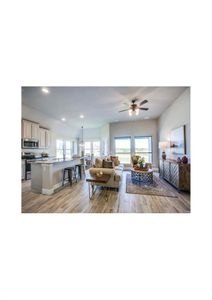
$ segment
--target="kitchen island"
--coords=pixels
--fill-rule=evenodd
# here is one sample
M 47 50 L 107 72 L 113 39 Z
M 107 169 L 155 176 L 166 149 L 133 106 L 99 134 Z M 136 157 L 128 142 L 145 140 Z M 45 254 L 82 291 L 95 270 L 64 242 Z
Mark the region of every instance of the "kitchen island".
M 84 160 L 83 156 L 78 158 L 66 159 L 56 159 L 38 160 L 34 162 L 32 162 L 31 167 L 31 191 L 37 193 L 46 194 L 44 195 L 49 195 L 53 194 L 56 190 L 62 186 L 63 182 L 63 172 L 64 168 L 73 166 L 79 164 L 83 164 Z

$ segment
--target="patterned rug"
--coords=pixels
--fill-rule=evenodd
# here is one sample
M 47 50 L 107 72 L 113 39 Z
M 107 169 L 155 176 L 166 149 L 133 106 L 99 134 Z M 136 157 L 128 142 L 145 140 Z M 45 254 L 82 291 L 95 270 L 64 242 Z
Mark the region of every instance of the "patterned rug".
M 169 189 L 168 184 L 166 184 L 158 177 L 154 175 L 153 176 L 153 182 L 152 184 L 144 183 L 136 181 L 132 181 L 131 178 L 131 174 L 127 174 L 126 177 L 126 192 L 132 194 L 152 195 L 159 196 L 169 197 L 173 197 L 178 198 L 177 191 L 175 192 Z

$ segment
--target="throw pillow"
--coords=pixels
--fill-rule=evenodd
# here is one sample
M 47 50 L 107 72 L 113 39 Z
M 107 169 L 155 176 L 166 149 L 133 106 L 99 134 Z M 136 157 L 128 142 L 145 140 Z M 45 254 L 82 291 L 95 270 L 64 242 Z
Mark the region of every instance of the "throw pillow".
M 137 155 L 133 155 L 132 158 L 133 165 L 135 165 L 139 162 L 138 161 L 141 157 Z
M 96 158 L 95 161 L 95 167 L 98 168 L 102 168 L 103 167 L 103 163 L 102 159 L 98 158 Z
M 103 162 L 102 167 L 105 168 L 113 168 L 113 162 L 111 161 L 103 160 Z
M 113 161 L 114 165 L 117 166 L 121 163 L 120 162 L 118 159 L 118 156 L 111 156 L 110 159 L 111 157 L 111 161 Z

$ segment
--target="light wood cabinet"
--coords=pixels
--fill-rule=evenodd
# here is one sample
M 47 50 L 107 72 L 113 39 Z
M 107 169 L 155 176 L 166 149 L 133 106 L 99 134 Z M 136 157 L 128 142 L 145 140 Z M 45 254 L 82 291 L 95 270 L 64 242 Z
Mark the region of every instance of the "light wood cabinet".
M 190 164 L 180 164 L 175 161 L 169 160 L 160 160 L 160 176 L 165 179 L 178 189 L 186 191 L 190 191 Z
M 24 120 L 22 122 L 22 138 L 31 138 L 31 133 L 32 135 L 31 125 L 32 123 L 28 121 Z
M 39 140 L 39 148 L 49 148 L 51 145 L 51 131 L 45 128 L 40 127 L 38 123 L 32 122 L 28 120 L 24 120 L 23 118 L 22 123 L 22 138 L 25 139 L 35 139 Z
M 35 139 L 39 139 L 39 124 L 33 123 L 31 123 L 31 138 Z
M 40 136 L 39 139 L 39 148 L 49 148 L 51 143 L 50 131 L 48 129 L 40 128 L 39 129 Z
M 51 141 L 50 131 L 48 130 L 46 130 L 45 133 L 45 147 L 48 148 L 50 147 Z
M 37 139 L 39 139 L 39 125 L 40 124 L 36 123 L 26 120 L 22 120 L 22 138 Z
M 39 128 L 39 132 L 40 136 L 39 141 L 39 148 L 46 148 L 46 130 L 42 128 Z
M 21 172 L 21 179 L 24 180 L 25 178 L 25 161 L 26 160 L 22 159 L 21 170 L 22 174 Z

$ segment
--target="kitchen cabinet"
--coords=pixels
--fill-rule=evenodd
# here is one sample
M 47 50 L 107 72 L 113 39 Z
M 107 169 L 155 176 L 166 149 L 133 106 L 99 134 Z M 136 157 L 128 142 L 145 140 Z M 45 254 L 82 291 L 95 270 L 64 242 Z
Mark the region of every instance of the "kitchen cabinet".
M 51 141 L 50 132 L 51 131 L 47 130 L 45 132 L 45 147 L 48 148 L 50 147 Z
M 45 149 L 43 148 L 49 148 L 51 144 L 51 131 L 48 129 L 40 127 L 39 124 L 28 120 L 23 119 L 22 122 L 22 138 L 25 139 L 34 139 L 39 140 L 39 148 Z
M 42 128 L 39 128 L 39 148 L 46 148 L 46 130 Z
M 22 120 L 22 138 L 35 139 L 39 139 L 39 124 L 37 123 L 31 122 L 27 120 Z
M 28 121 L 24 120 L 22 122 L 22 138 L 31 138 L 31 130 L 32 132 L 31 128 L 31 125 L 32 123 Z
M 31 138 L 35 139 L 39 139 L 39 124 L 33 123 L 31 123 Z
M 51 143 L 51 141 L 50 130 L 43 128 L 39 128 L 40 137 L 39 140 L 40 144 L 39 142 L 39 148 L 49 148 Z
M 24 180 L 25 178 L 25 161 L 26 160 L 22 159 L 21 169 L 22 171 L 21 175 L 21 179 Z

